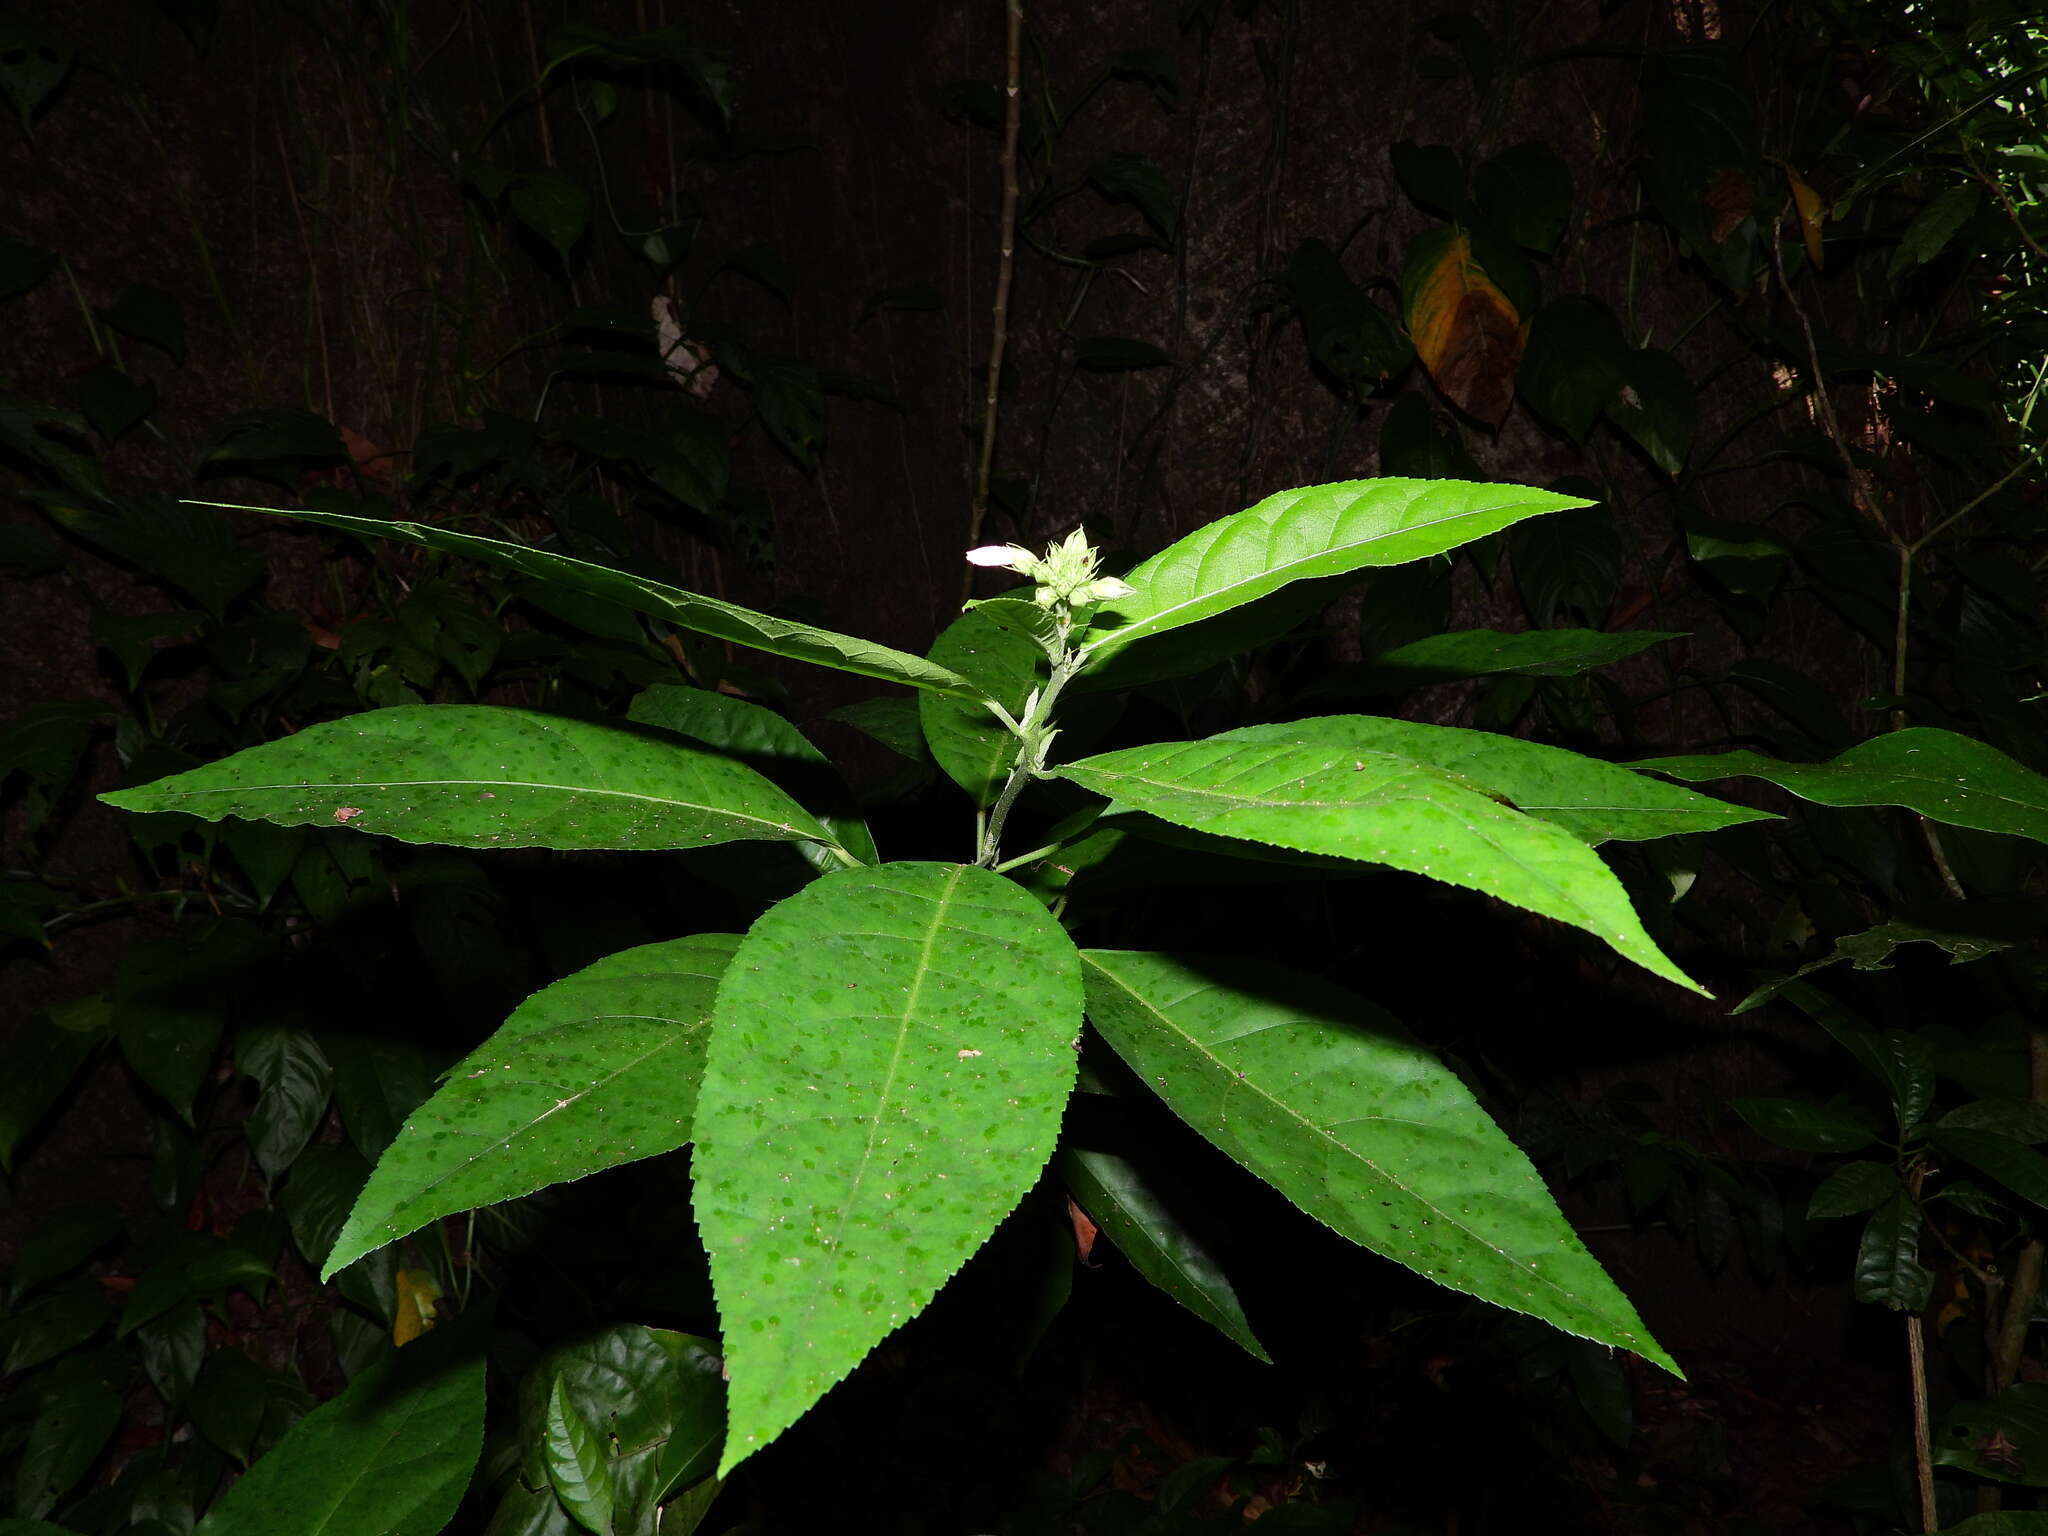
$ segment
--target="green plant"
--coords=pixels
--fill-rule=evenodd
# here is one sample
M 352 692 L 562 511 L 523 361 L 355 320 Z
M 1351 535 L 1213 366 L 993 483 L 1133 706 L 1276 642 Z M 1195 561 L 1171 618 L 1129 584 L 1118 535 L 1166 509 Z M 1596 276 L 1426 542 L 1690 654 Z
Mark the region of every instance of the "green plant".
M 336 721 L 107 799 L 128 811 L 252 819 L 476 848 L 683 849 L 750 839 L 806 850 L 812 878 L 738 935 L 697 935 L 626 950 L 537 993 L 449 1076 L 384 1153 L 325 1259 L 328 1275 L 442 1219 L 693 1142 L 694 1209 L 719 1303 L 731 1406 L 718 1476 L 776 1437 L 949 1278 L 1036 1183 L 1057 1150 L 1079 1060 L 1090 1095 L 1158 1094 L 1181 1118 L 1321 1222 L 1441 1283 L 1671 1367 L 1628 1303 L 1578 1243 L 1532 1170 L 1459 1082 L 1386 1016 L 1300 955 L 1240 960 L 1077 947 L 1056 919 L 1091 867 L 1123 844 L 1318 867 L 1392 866 L 1477 891 L 1580 928 L 1655 975 L 1694 987 L 1651 940 L 1593 845 L 1733 826 L 1763 816 L 1586 756 L 1491 734 L 1352 714 L 1254 726 L 1209 737 L 1058 754 L 1092 717 L 1065 704 L 1227 656 L 1289 583 L 1420 560 L 1580 501 L 1517 487 L 1389 479 L 1289 491 L 1200 530 L 1116 579 L 1078 535 L 1040 555 L 999 545 L 969 557 L 1025 575 L 1029 588 L 971 606 L 924 658 L 736 607 L 616 570 L 447 528 L 320 511 L 283 514 L 466 556 L 725 640 L 918 689 L 923 739 L 976 808 L 962 863 L 880 862 L 863 824 L 789 793 L 818 755 L 773 712 L 717 692 L 658 685 L 640 694 L 623 722 L 463 705 L 399 707 Z M 1177 1262 L 1171 1207 L 1075 1145 L 1076 1176 L 1138 1267 L 1249 1348 L 1256 1347 L 1221 1271 Z M 569 1460 L 548 1475 L 566 1508 L 592 1530 L 601 1437 L 570 1402 L 549 1402 L 546 1418 Z

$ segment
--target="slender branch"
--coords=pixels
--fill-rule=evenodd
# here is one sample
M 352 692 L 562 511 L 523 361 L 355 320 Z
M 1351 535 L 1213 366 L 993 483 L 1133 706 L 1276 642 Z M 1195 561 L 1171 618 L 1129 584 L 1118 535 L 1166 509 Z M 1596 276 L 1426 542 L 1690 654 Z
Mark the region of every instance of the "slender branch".
M 1002 183 L 998 272 L 992 315 L 992 336 L 986 380 L 982 437 L 966 542 L 971 548 L 980 542 L 989 503 L 992 466 L 997 431 L 1001 373 L 1005 350 L 1016 238 L 1018 190 L 1017 165 L 1021 118 L 1021 69 L 1023 0 L 1006 0 L 1007 26 L 1004 136 L 1001 154 Z M 972 596 L 972 568 L 962 577 L 961 602 Z
M 1915 1468 L 1922 1533 L 1932 1533 L 1940 1529 L 1936 1506 L 1931 1441 L 1931 1420 L 1922 1315 L 1918 1310 L 1905 1314 L 1913 1420 Z M 1907 1180 L 1909 1197 L 1917 1202 L 1925 1173 L 1924 1165 L 1913 1169 Z

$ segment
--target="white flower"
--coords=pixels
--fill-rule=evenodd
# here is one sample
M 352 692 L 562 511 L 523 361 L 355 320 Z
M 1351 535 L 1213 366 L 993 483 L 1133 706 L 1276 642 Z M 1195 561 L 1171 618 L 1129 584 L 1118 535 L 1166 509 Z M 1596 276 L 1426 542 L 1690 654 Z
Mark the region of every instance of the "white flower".
M 1038 558 L 1029 551 L 1014 544 L 999 544 L 978 547 L 967 552 L 965 557 L 969 563 L 978 567 L 1020 569 L 1027 563 L 1035 564 Z

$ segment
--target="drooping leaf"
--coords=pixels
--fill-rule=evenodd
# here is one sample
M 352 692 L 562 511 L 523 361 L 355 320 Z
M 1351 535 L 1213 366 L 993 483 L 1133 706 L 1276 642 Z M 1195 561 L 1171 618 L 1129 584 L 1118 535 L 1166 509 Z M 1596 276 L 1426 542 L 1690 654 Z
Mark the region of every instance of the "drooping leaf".
M 1783 1097 L 1747 1096 L 1730 1100 L 1731 1106 L 1758 1134 L 1773 1143 L 1799 1151 L 1837 1153 L 1859 1151 L 1877 1140 L 1873 1129 L 1861 1119 L 1843 1108 Z
M 42 283 L 57 266 L 58 258 L 54 252 L 0 237 L 0 300 L 10 299 L 32 291 Z
M 1683 633 L 1640 631 L 1613 633 L 1582 629 L 1544 629 L 1513 634 L 1480 628 L 1435 635 L 1381 653 L 1307 690 L 1306 696 L 1360 696 L 1482 676 L 1566 677 L 1610 665 L 1667 641 L 1684 638 Z
M 572 251 L 590 224 L 591 203 L 588 191 L 576 180 L 552 169 L 541 169 L 523 174 L 511 184 L 506 203 L 516 218 L 553 249 L 566 266 Z
M 37 1231 L 21 1240 L 9 1278 L 10 1297 L 17 1300 L 48 1280 L 65 1274 L 122 1233 L 126 1224 L 118 1208 L 98 1200 L 70 1205 L 42 1221 Z
M 1932 1104 L 1936 1083 L 1935 1053 L 1927 1039 L 1905 1030 L 1883 1031 L 1867 1028 L 1825 994 L 1806 981 L 1790 981 L 1781 990 L 1786 999 L 1806 1012 L 1876 1080 L 1886 1087 L 1901 1131 L 1908 1131 L 1918 1124 Z
M 633 1324 L 611 1328 L 550 1351 L 522 1382 L 520 1392 L 522 1462 L 519 1481 L 546 1489 L 550 1482 L 545 1428 L 555 1395 L 597 1434 L 611 1500 L 611 1527 L 618 1536 L 650 1536 L 670 1529 L 675 1490 L 703 1481 L 712 1470 L 725 1432 L 725 1390 L 716 1340 Z M 502 1513 L 492 1529 L 502 1529 L 506 1516 Z M 547 1529 L 566 1531 L 566 1522 Z
M 124 289 L 103 314 L 107 322 L 125 335 L 156 347 L 181 365 L 185 362 L 187 354 L 186 325 L 181 305 L 173 295 L 148 284 L 133 284 Z
M 0 1077 L 0 1169 L 11 1171 L 21 1143 L 35 1129 L 107 1034 L 113 1013 L 105 996 L 92 996 L 34 1014 L 18 1034 L 6 1075 Z
M 1333 378 L 1355 389 L 1367 389 L 1405 368 L 1414 351 L 1393 320 L 1349 278 L 1334 251 L 1324 241 L 1309 239 L 1297 246 L 1288 267 L 1288 284 L 1312 359 Z
M 245 1029 L 236 1046 L 237 1067 L 243 1074 L 255 1079 L 261 1092 L 244 1125 L 256 1163 L 271 1178 L 280 1177 L 301 1154 L 324 1118 L 334 1074 L 317 1042 L 304 1031 L 270 1026 Z
M 1569 167 L 1547 144 L 1527 140 L 1498 153 L 1480 166 L 1474 178 L 1474 197 L 1487 222 L 1524 248 L 1547 254 L 1554 251 L 1567 226 L 1574 184 Z
M 398 706 L 316 726 L 168 779 L 101 797 L 118 808 L 142 812 L 179 811 L 211 821 L 232 815 L 288 825 L 342 825 L 399 839 L 476 848 L 538 846 L 571 849 L 697 848 L 734 840 L 831 842 L 831 834 L 811 814 L 754 770 L 716 754 L 610 726 L 494 706 Z
M 209 1510 L 194 1536 L 436 1536 L 454 1516 L 482 1448 L 486 1374 L 481 1342 L 470 1328 L 447 1327 L 435 1331 L 358 1375 L 339 1396 L 305 1416 Z
M 826 756 L 813 745 L 792 722 L 772 709 L 714 690 L 659 683 L 642 690 L 628 707 L 628 720 L 676 732 L 745 763 L 812 810 L 846 850 L 864 862 L 877 862 L 878 854 L 866 822 L 849 808 L 851 795 Z M 821 868 L 840 867 L 835 857 L 817 844 L 805 844 L 800 847 Z
M 1968 963 L 2013 947 L 2013 941 L 1990 936 L 1951 932 L 1895 919 L 1859 933 L 1839 937 L 1832 952 L 1804 965 L 1790 975 L 1762 983 L 1730 1011 L 1738 1014 L 1755 1008 L 1779 994 L 1788 984 L 1819 970 L 1848 960 L 1856 970 L 1887 970 L 1892 953 L 1902 945 L 1919 942 L 1931 943 L 1949 953 L 1954 964 Z
M 215 1297 L 233 1288 L 255 1292 L 276 1277 L 271 1263 L 233 1240 L 180 1231 L 164 1253 L 140 1275 L 123 1309 L 116 1333 L 122 1337 L 185 1302 Z
M 415 1112 L 379 1162 L 323 1263 L 323 1279 L 367 1253 L 446 1215 L 497 1203 L 688 1143 L 713 997 L 736 941 L 726 935 L 699 935 L 621 951 L 533 994 L 512 1013 L 493 1038 L 454 1069 L 440 1090 Z
M 573 1519 L 593 1536 L 610 1536 L 613 1499 L 609 1463 L 597 1431 L 569 1399 L 564 1381 L 557 1377 L 549 1397 L 542 1444 L 549 1482 Z
M 2048 1140 L 2048 1106 L 2023 1099 L 1994 1096 L 1971 1101 L 1944 1114 L 1939 1123 L 1944 1127 L 1992 1132 L 2027 1145 L 2037 1145 Z
M 1903 1189 L 1877 1208 L 1865 1225 L 1855 1266 L 1853 1292 L 1856 1300 L 1886 1306 L 1896 1311 L 1913 1312 L 1926 1307 L 1932 1290 L 1933 1274 L 1917 1260 L 1923 1216 L 1920 1206 Z
M 1933 1129 L 1932 1138 L 1938 1149 L 1973 1166 L 2035 1205 L 2048 1210 L 2048 1158 L 2018 1141 L 1997 1132 L 1944 1124 Z
M 1650 941 L 1619 882 L 1584 841 L 1561 827 L 1513 809 L 1455 775 L 1391 753 L 1227 736 L 1206 741 L 1172 742 L 1098 755 L 1052 771 L 1126 806 L 1197 831 L 1398 868 L 1478 891 L 1587 930 L 1650 971 L 1689 989 L 1700 990 Z
M 1889 262 L 1888 274 L 1895 279 L 1910 266 L 1922 264 L 1935 259 L 1976 212 L 1983 195 L 1977 184 L 1962 182 L 1948 187 L 1933 198 L 1919 211 L 1905 229 Z
M 440 527 L 319 511 L 254 507 L 214 502 L 192 504 L 291 517 L 335 527 L 366 537 L 389 538 L 476 559 L 659 618 L 683 628 L 784 657 L 920 689 L 976 696 L 968 682 L 922 659 L 868 641 L 777 618 L 679 589 L 641 576 L 546 551 Z
M 1423 234 L 1410 251 L 1403 278 L 1405 317 L 1415 350 L 1444 396 L 1473 419 L 1497 428 L 1512 405 L 1524 334 L 1522 317 L 1497 282 L 1480 265 L 1465 231 L 1443 228 Z
M 1211 742 L 1276 743 L 1325 748 L 1335 753 L 1386 753 L 1435 768 L 1512 805 L 1514 809 L 1557 825 L 1592 845 L 1609 840 L 1642 840 L 1714 830 L 1768 818 L 1768 814 L 1683 791 L 1675 795 L 1643 792 L 1643 778 L 1629 769 L 1567 750 L 1495 733 L 1372 716 L 1342 715 L 1237 729 L 1209 738 Z
M 2048 842 L 2048 779 L 1986 744 L 1941 728 L 1913 727 L 1876 736 L 1823 763 L 1785 763 L 1750 752 L 1658 758 L 1629 766 L 1694 783 L 1729 777 L 1760 777 L 1810 802 L 1839 807 L 1894 805 L 1905 807 L 1938 822 Z
M 88 1472 L 120 1423 L 123 1400 L 86 1360 L 69 1361 L 38 1383 L 33 1405 L 35 1414 L 16 1465 L 14 1509 L 18 1517 L 38 1521 Z
M 938 864 L 894 864 L 827 875 L 770 909 L 743 940 L 721 984 L 696 1118 L 695 1213 L 710 1260 L 730 1368 L 733 1425 L 718 1475 L 775 1438 L 889 1332 L 920 1310 L 1033 1184 L 1050 1153 L 1073 1077 L 1081 1001 L 1078 960 L 1069 940 L 1022 888 L 978 868 Z
M 1149 953 L 1090 950 L 1083 954 L 1090 1018 L 1122 1057 L 1189 1124 L 1308 1213 L 1342 1235 L 1450 1287 L 1677 1370 L 1562 1217 L 1535 1171 L 1454 1076 L 1371 1004 L 1328 983 L 1266 965 L 1216 965 Z
M 316 1270 L 322 1269 L 345 1222 L 358 1199 L 371 1170 L 370 1165 L 354 1147 L 344 1144 L 317 1144 L 307 1147 L 291 1165 L 289 1178 L 277 1202 L 286 1215 L 293 1240 L 301 1256 Z
M 1046 611 L 1025 599 L 999 598 L 977 604 L 949 626 L 934 643 L 929 657 L 935 662 L 959 673 L 1018 718 L 1030 693 L 1042 685 L 1051 667 L 1042 639 L 1048 622 Z M 992 804 L 1017 756 L 1018 740 L 984 705 L 936 694 L 923 694 L 917 701 L 926 744 L 941 768 L 982 807 Z
M 1640 447 L 1663 472 L 1675 476 L 1682 470 L 1698 426 L 1699 410 L 1697 390 L 1681 364 L 1668 353 L 1657 349 L 1634 349 L 1623 355 L 1621 388 L 1606 406 L 1608 417 Z
M 1447 218 L 1462 218 L 1469 210 L 1464 168 L 1456 149 L 1442 144 L 1421 145 L 1404 139 L 1389 146 L 1389 164 L 1399 187 L 1420 210 Z
M 1389 478 L 1335 483 L 1278 493 L 1247 509 L 1207 525 L 1135 567 L 1125 577 L 1135 594 L 1099 605 L 1080 644 L 1090 659 L 1102 659 L 1141 639 L 1203 620 L 1250 602 L 1295 581 L 1423 560 L 1540 514 L 1589 504 L 1577 498 L 1516 486 Z
M 1852 1161 L 1837 1167 L 1815 1190 L 1809 1201 L 1807 1214 L 1810 1219 L 1826 1219 L 1870 1211 L 1900 1192 L 1900 1183 L 1894 1170 L 1885 1164 L 1868 1161 Z
M 1148 156 L 1138 153 L 1120 152 L 1101 156 L 1088 170 L 1088 180 L 1110 201 L 1132 204 L 1161 235 L 1172 239 L 1178 222 L 1179 206 L 1163 168 Z
M 1936 1463 L 2000 1482 L 2031 1487 L 2048 1487 L 2048 1384 L 2020 1381 L 1992 1399 L 1967 1399 L 1954 1403 L 1939 1415 L 1929 1433 Z M 1972 1536 L 2037 1536 L 2048 1515 L 2008 1512 L 1977 1516 L 1949 1529 Z
M 1076 1201 L 1145 1278 L 1262 1362 L 1272 1359 L 1254 1333 L 1225 1271 L 1198 1234 L 1179 1215 L 1154 1178 L 1130 1158 L 1099 1148 L 1070 1147 L 1060 1157 L 1060 1174 Z
M 1582 443 L 1604 410 L 1617 398 L 1624 382 L 1628 348 L 1617 319 L 1606 305 L 1584 296 L 1565 296 L 1548 303 L 1532 320 L 1516 384 L 1528 405 L 1575 440 Z

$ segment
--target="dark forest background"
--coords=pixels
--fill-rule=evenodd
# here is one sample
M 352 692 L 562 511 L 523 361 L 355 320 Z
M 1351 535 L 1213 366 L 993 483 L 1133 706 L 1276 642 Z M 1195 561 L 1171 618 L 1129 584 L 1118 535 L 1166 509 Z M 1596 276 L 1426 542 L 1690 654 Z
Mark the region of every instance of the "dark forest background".
M 366 707 L 480 699 L 607 715 L 649 681 L 715 686 L 781 707 L 844 764 L 898 857 L 960 857 L 959 808 L 871 685 L 759 658 L 472 566 L 178 499 L 400 515 L 550 546 L 922 654 L 961 605 L 970 542 L 1043 543 L 1081 524 L 1122 564 L 1281 488 L 1385 473 L 1513 481 L 1597 499 L 1447 559 L 1318 591 L 1251 655 L 1148 692 L 1142 707 L 1191 730 L 1334 707 L 1514 732 L 1620 760 L 1735 746 L 1817 760 L 1906 721 L 1961 730 L 2042 771 L 2039 438 L 2043 34 L 2022 8 L 1970 2 L 1026 0 L 1014 278 L 985 512 L 976 510 L 1002 224 L 1004 4 L 79 0 L 0 16 L 0 511 L 1 1153 L 8 1292 L 0 1431 L 20 1518 L 185 1536 L 231 1475 L 410 1327 L 495 1296 L 506 1378 L 599 1319 L 713 1330 L 679 1172 L 629 1169 L 478 1216 L 320 1287 L 316 1264 L 367 1165 L 440 1070 L 533 988 L 626 944 L 740 923 L 780 891 L 740 857 L 475 856 L 257 826 L 118 816 L 92 796 Z M 1104 894 L 1098 921 L 1137 940 L 1309 950 L 1442 1051 L 1530 1154 L 1688 1380 L 1481 1309 L 1316 1231 L 1187 1137 L 1177 1171 L 1207 1196 L 1276 1367 L 1260 1366 L 1152 1293 L 1110 1252 L 1080 1260 L 1059 1198 L 1029 1207 L 938 1303 L 724 1492 L 703 1530 L 1275 1531 L 1917 1531 L 1904 1314 L 1926 1319 L 1944 1520 L 2035 1507 L 2048 1480 L 2047 1368 L 2028 1344 L 2048 1176 L 1954 1181 L 1916 1144 L 1871 1152 L 1930 1197 L 1883 1275 L 1857 1222 L 1809 1215 L 1876 1087 L 1826 1031 L 1849 1012 L 1925 1044 L 1930 1085 L 2007 1105 L 2019 1147 L 2043 1141 L 2037 843 L 1877 810 L 1828 810 L 1753 784 L 1718 788 L 1790 819 L 1616 856 L 1652 930 L 1721 1000 L 1684 999 L 1517 914 L 1387 876 L 1304 889 L 1208 885 L 1187 931 L 1161 935 L 1140 891 Z M 1481 629 L 1579 636 L 1543 666 L 1386 663 L 1425 636 Z M 1416 361 L 1416 300 L 1450 241 L 1484 271 Z M 1849 959 L 1739 1015 L 1759 978 Z M 479 1530 L 498 1506 L 486 1476 L 462 1519 Z

